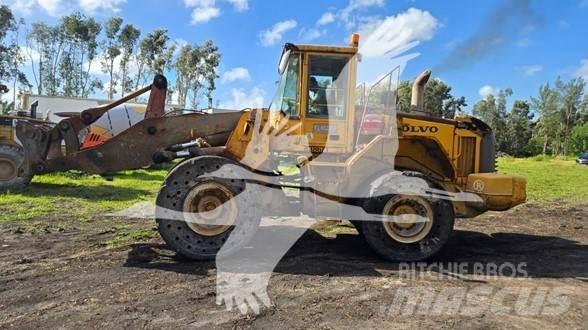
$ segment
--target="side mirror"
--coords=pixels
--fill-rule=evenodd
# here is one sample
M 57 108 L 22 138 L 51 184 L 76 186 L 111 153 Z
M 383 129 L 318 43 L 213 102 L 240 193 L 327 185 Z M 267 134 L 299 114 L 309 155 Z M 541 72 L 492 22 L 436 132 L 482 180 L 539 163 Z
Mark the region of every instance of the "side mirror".
M 279 63 L 278 72 L 281 76 L 286 69 L 291 52 L 291 50 L 286 50 L 282 55 Z

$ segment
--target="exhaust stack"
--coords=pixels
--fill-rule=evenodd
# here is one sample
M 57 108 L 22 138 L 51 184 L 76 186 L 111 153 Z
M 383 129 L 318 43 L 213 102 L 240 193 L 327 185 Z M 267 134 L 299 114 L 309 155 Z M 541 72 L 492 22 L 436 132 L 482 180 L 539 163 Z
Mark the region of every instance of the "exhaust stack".
M 429 79 L 431 75 L 432 71 L 430 69 L 423 72 L 418 76 L 414 82 L 412 89 L 411 106 L 411 112 L 419 112 L 423 113 L 424 111 L 423 105 L 424 101 L 424 92 L 425 86 Z

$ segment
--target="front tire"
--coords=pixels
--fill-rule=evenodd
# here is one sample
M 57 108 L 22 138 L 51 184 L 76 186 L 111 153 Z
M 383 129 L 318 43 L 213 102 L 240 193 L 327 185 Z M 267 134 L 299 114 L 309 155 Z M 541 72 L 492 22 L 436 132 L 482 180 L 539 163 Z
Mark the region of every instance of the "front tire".
M 202 156 L 185 161 L 174 168 L 168 175 L 157 197 L 156 218 L 160 235 L 169 246 L 180 254 L 190 259 L 199 260 L 213 260 L 223 247 L 223 255 L 228 255 L 242 247 L 255 233 L 261 219 L 260 210 L 256 205 L 256 185 L 246 183 L 245 179 L 238 179 L 239 173 L 231 173 L 224 165 L 239 166 L 226 158 L 213 156 Z M 218 170 L 226 179 L 209 175 Z
M 364 208 L 370 213 L 387 216 L 391 216 L 391 221 L 362 221 L 357 225 L 361 228 L 359 231 L 373 250 L 387 260 L 411 262 L 429 258 L 436 254 L 447 242 L 453 230 L 454 222 L 454 214 L 452 205 L 450 201 L 430 196 L 426 191 L 432 189 L 439 189 L 432 182 L 421 176 L 408 173 L 389 175 L 372 189 L 372 198 L 368 199 Z
M 26 188 L 32 179 L 33 175 L 29 173 L 25 173 L 21 168 L 25 160 L 25 155 L 23 149 L 17 146 L 6 144 L 0 144 L 0 190 L 18 190 Z

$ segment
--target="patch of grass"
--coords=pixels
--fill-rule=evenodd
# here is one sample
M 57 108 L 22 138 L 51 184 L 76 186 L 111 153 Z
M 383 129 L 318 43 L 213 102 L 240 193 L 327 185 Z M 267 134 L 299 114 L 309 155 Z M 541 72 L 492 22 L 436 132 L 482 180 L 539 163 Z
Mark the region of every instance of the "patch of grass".
M 527 195 L 529 201 L 552 201 L 556 200 L 573 203 L 584 202 L 588 201 L 588 166 L 576 164 L 572 157 L 557 158 L 546 156 L 538 156 L 525 159 L 506 157 L 500 158 L 498 162 L 498 168 L 499 172 L 513 175 L 518 175 L 526 177 L 527 181 Z
M 106 177 L 72 172 L 36 176 L 28 189 L 20 192 L 8 192 L 0 193 L 0 222 L 37 220 L 44 221 L 50 217 L 55 219 L 74 218 L 83 223 L 90 222 L 104 214 L 124 209 L 142 201 L 154 202 L 157 192 L 169 169 L 160 170 L 141 170 L 120 172 Z M 529 201 L 561 201 L 575 203 L 588 201 L 588 166 L 577 165 L 572 158 L 557 158 L 542 156 L 537 156 L 532 158 L 522 159 L 507 157 L 499 159 L 499 172 L 527 177 L 527 192 Z M 288 169 L 288 174 L 294 174 L 294 169 Z M 40 230 L 36 228 L 25 228 L 32 231 Z
M 152 171 L 144 170 L 126 171 L 106 177 L 70 172 L 35 176 L 31 185 L 25 191 L 6 192 L 0 193 L 0 223 L 6 221 L 18 221 L 44 217 L 50 215 L 56 216 L 61 215 L 72 217 L 79 217 L 81 221 L 88 221 L 94 216 L 126 208 L 140 201 L 154 201 L 157 192 L 167 173 L 167 169 Z

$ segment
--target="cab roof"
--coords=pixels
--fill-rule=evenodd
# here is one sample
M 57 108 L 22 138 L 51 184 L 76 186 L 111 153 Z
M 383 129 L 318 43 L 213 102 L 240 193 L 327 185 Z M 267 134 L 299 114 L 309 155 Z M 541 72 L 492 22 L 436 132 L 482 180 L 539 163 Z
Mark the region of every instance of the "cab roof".
M 302 44 L 295 44 L 287 43 L 284 45 L 284 49 L 289 49 L 297 51 L 306 52 L 315 52 L 328 53 L 349 54 L 355 54 L 359 51 L 357 47 L 349 46 L 328 46 L 324 45 Z

